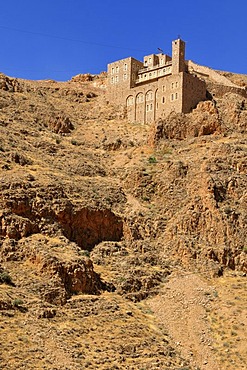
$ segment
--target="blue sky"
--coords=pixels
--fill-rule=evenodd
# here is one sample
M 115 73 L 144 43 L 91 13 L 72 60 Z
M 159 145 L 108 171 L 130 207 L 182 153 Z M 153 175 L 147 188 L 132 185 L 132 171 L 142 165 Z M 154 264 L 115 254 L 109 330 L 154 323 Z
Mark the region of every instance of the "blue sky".
M 217 69 L 247 74 L 247 0 L 168 0 L 144 0 L 140 1 L 128 0 L 12 0 L 5 1 L 2 0 L 0 16 L 0 35 L 1 39 L 0 72 L 16 77 L 31 79 L 52 79 L 64 81 L 79 73 L 89 73 L 96 74 L 106 70 L 107 63 L 130 56 L 142 60 L 143 56 L 158 52 L 156 48 L 162 48 L 165 53 L 171 54 L 171 41 L 179 36 L 186 41 L 186 59 L 191 59 L 197 63 Z

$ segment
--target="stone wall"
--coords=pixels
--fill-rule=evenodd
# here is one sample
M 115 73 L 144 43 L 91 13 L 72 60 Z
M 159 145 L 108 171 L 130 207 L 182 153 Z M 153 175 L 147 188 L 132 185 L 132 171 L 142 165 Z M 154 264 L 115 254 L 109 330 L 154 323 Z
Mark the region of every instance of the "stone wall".
M 226 77 L 222 75 L 216 71 L 206 66 L 202 66 L 197 64 L 190 60 L 188 62 L 187 60 L 188 69 L 190 73 L 196 73 L 205 77 L 208 77 L 213 80 L 217 83 L 221 85 L 233 87 L 237 88 L 241 88 L 240 87 L 232 82 Z
M 126 104 L 126 94 L 135 84 L 137 77 L 138 70 L 143 67 L 143 63 L 135 59 L 130 57 L 125 59 L 120 60 L 113 63 L 108 64 L 108 84 L 107 88 L 108 96 L 108 100 L 118 104 Z
M 198 78 L 197 77 L 187 73 L 183 73 L 183 95 L 182 99 L 183 103 L 182 110 L 183 113 L 188 113 L 192 110 L 191 109 L 195 108 L 199 101 L 207 100 L 206 99 L 206 82 Z

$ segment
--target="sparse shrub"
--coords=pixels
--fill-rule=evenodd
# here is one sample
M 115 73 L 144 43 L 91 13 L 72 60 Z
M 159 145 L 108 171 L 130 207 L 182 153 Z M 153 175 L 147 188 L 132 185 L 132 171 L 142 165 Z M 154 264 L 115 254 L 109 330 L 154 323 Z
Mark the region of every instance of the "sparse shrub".
M 142 199 L 144 200 L 142 201 L 150 201 L 150 198 L 146 196 L 145 195 Z
M 157 163 L 157 160 L 155 156 L 150 156 L 148 160 L 148 161 L 150 164 L 154 164 Z
M 12 281 L 12 279 L 10 275 L 7 272 L 3 271 L 5 272 L 1 272 L 0 275 L 0 283 L 4 283 L 8 285 L 14 285 Z
M 244 246 L 243 248 L 243 252 L 247 254 L 247 246 Z
M 79 142 L 73 139 L 71 140 L 71 144 L 77 146 L 81 145 Z
M 81 255 L 86 257 L 90 257 L 90 251 L 86 250 L 81 250 L 80 253 Z
M 13 307 L 18 308 L 24 303 L 22 300 L 17 298 L 18 299 L 14 299 L 12 303 Z

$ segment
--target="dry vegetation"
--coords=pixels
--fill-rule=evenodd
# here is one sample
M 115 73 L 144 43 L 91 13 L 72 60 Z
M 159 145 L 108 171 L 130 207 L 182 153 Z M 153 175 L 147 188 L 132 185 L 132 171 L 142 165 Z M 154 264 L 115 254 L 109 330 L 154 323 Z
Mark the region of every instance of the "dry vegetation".
M 124 110 L 107 103 L 105 97 L 105 74 L 98 76 L 80 75 L 67 82 L 19 80 L 0 75 L 0 188 L 1 192 L 0 237 L 0 328 L 1 332 L 0 369 L 108 369 L 237 370 L 246 368 L 246 283 L 247 261 L 246 237 L 247 203 L 246 184 L 247 158 L 247 98 L 231 92 L 217 96 L 213 82 L 209 82 L 209 94 L 214 91 L 213 99 L 199 104 L 192 113 L 184 115 L 173 114 L 152 126 L 127 123 Z M 224 73 L 227 78 L 246 87 L 247 77 Z

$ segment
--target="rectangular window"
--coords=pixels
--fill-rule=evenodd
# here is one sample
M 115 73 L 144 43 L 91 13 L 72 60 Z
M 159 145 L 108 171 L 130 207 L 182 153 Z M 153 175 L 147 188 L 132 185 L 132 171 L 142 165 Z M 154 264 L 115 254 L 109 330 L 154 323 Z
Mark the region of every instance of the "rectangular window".
M 114 74 L 115 71 L 114 67 L 112 67 L 111 72 L 111 74 Z
M 114 84 L 114 77 L 112 77 L 111 80 L 111 84 Z
M 124 71 L 127 71 L 127 64 L 125 62 L 124 67 Z
M 177 81 L 175 85 L 177 89 L 178 86 L 178 82 Z
M 116 67 L 116 73 L 120 72 L 119 71 L 119 67 L 117 65 Z
M 127 80 L 127 76 L 126 72 L 123 76 L 123 79 L 124 81 Z
M 119 79 L 117 75 L 115 78 L 115 82 L 118 83 Z
M 174 99 L 174 94 L 171 94 L 171 101 L 175 100 Z

